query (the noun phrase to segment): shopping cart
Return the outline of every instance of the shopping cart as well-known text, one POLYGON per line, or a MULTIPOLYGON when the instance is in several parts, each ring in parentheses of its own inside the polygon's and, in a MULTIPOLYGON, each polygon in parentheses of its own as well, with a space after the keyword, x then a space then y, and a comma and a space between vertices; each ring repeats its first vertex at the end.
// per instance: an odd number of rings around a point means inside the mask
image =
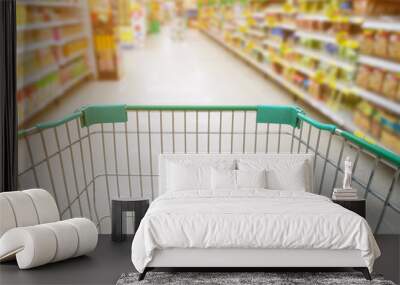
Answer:
POLYGON ((173 40, 177 40, 181 41, 184 40, 186 27, 186 19, 183 17, 175 17, 172 24, 172 31, 171 29, 172 34, 171 35, 173 40))
MULTIPOLYGON (((301 109, 290 106, 162 106, 92 105, 85 107, 62 119, 37 125, 19 133, 19 189, 38 187, 46 189, 53 194, 63 218, 82 216, 89 218, 97 224, 101 233, 110 233, 111 198, 117 196, 129 196, 153 199, 157 196, 158 182, 158 157, 160 153, 311 153, 315 155, 314 170, 316 179, 315 192, 330 197, 335 186, 339 188, 343 177, 343 161, 348 155, 354 163, 352 184, 367 201, 367 219, 373 230, 378 233, 400 234, 400 188, 399 184, 400 156, 332 125, 318 122, 307 116, 301 109)), ((132 230, 132 224, 127 230, 132 230)))

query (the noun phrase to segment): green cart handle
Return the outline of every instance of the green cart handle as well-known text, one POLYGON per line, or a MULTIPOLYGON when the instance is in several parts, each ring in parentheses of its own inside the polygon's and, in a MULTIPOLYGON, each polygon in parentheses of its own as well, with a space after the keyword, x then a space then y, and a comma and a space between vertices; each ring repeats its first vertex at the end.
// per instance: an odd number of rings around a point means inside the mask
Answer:
POLYGON ((202 106, 184 105, 128 105, 119 104, 115 105, 91 105, 85 106, 61 119, 38 124, 32 128, 18 131, 18 136, 22 138, 36 131, 56 127, 75 119, 80 118, 82 127, 87 127, 94 124, 103 123, 110 123, 125 122, 128 120, 127 111, 257 111, 257 123, 271 123, 291 125, 293 127, 299 127, 301 121, 306 122, 320 130, 325 130, 340 136, 375 155, 380 158, 384 159, 400 168, 400 155, 399 155, 376 144, 373 144, 349 132, 338 129, 335 125, 322 123, 315 120, 307 116, 301 108, 295 106, 249 105, 242 106, 238 105, 230 106, 206 105, 202 106))

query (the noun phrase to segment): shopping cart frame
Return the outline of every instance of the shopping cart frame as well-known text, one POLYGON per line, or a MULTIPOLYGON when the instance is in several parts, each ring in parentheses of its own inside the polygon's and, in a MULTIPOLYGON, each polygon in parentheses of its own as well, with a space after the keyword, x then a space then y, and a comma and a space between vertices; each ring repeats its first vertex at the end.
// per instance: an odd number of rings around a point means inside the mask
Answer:
POLYGON ((19 147, 23 149, 18 179, 20 189, 36 187, 46 188, 54 197, 59 207, 62 217, 86 216, 96 223, 101 233, 108 233, 110 229, 111 200, 113 196, 120 196, 124 195, 146 197, 151 200, 156 197, 156 185, 158 181, 157 162, 159 153, 297 153, 310 152, 315 154, 314 171, 319 173, 314 192, 328 196, 332 194, 333 189, 339 182, 344 170, 342 162, 349 153, 354 161, 353 185, 360 190, 361 195, 379 205, 374 207, 379 214, 374 216, 369 222, 375 233, 397 233, 396 224, 387 226, 384 222, 392 216, 400 217, 400 194, 399 188, 400 156, 380 146, 330 124, 321 123, 309 117, 300 108, 293 106, 175 106, 118 105, 87 105, 61 119, 38 124, 31 128, 19 131, 19 147), (380 179, 385 182, 383 189, 377 183, 380 179), (126 153, 126 161, 121 156, 121 152, 126 153), (358 168, 363 170, 357 175, 358 168), (133 181, 137 182, 135 187, 133 181))

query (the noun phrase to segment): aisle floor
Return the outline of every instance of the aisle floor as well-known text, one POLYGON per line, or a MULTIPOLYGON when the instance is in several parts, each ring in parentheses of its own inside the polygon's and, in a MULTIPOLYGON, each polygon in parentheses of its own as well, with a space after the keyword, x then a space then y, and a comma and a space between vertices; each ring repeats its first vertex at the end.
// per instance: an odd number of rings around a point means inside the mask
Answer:
POLYGON ((119 81, 98 81, 94 80, 83 84, 69 95, 59 101, 37 118, 37 122, 58 118, 69 113, 86 104, 109 104, 122 103, 127 104, 176 105, 216 105, 220 104, 243 105, 266 104, 295 104, 288 92, 269 80, 215 43, 200 32, 195 30, 187 30, 185 41, 172 41, 169 29, 165 28, 162 34, 151 36, 147 39, 145 47, 138 49, 122 51, 123 75, 119 81))

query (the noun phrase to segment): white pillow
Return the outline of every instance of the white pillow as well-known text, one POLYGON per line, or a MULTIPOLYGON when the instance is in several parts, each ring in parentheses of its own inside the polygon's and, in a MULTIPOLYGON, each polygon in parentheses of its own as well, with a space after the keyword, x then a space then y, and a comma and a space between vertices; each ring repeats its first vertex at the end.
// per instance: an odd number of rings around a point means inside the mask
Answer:
POLYGON ((198 189, 210 189, 210 167, 206 166, 201 166, 185 165, 173 163, 169 163, 167 171, 168 172, 167 185, 167 191, 180 191, 198 189))
POLYGON ((232 190, 236 189, 236 172, 235 170, 227 169, 221 169, 211 168, 211 189, 215 190, 222 189, 227 189, 232 190))
POLYGON ((239 159, 237 164, 239 170, 248 170, 252 171, 266 169, 267 175, 266 173, 267 187, 269 189, 302 191, 313 192, 313 171, 312 166, 314 157, 313 154, 271 154, 260 157, 248 158, 239 159))
POLYGON ((309 178, 310 174, 309 164, 307 160, 302 163, 296 164, 289 168, 283 170, 279 169, 272 169, 267 171, 267 188, 273 190, 279 190, 302 191, 308 191, 310 188, 310 183, 309 178))
POLYGON ((266 174, 266 170, 264 169, 260 169, 262 170, 237 170, 236 173, 237 188, 266 188, 267 184, 266 174))

